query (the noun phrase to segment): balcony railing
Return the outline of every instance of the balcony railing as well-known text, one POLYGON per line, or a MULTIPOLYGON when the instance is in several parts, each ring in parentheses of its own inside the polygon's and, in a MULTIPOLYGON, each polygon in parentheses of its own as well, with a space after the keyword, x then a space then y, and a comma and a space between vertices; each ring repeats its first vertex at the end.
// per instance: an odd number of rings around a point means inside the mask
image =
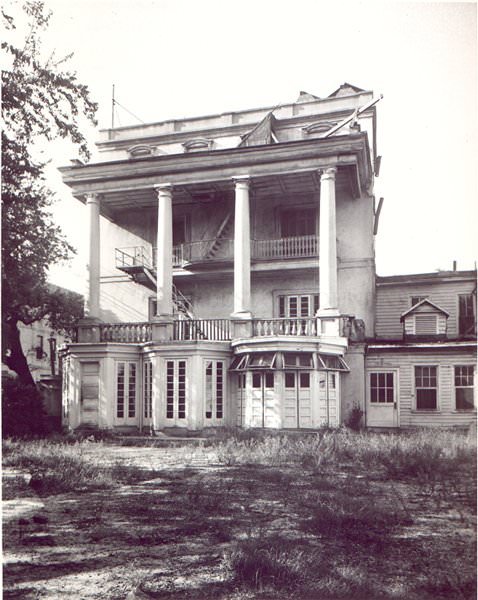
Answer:
POLYGON ((124 323, 102 324, 99 325, 101 342, 118 342, 139 343, 151 341, 152 337, 152 327, 151 323, 144 322, 142 323, 124 323))
MULTIPOLYGON (((182 319, 174 320, 171 341, 199 341, 203 340, 216 341, 229 341, 233 339, 231 323, 229 319, 182 319)), ((289 336, 314 337, 320 335, 318 327, 318 319, 314 317, 302 317, 298 318, 276 318, 272 319, 260 318, 252 319, 252 337, 280 336, 289 336)), ((100 342, 142 343, 152 341, 152 322, 136 322, 134 323, 99 323, 100 342)), ((355 334, 353 330, 355 320, 353 316, 343 315, 340 319, 340 334, 345 337, 354 339, 355 334)), ((76 342, 78 338, 77 332, 71 331, 71 341, 76 342)))
POLYGON ((211 341, 228 341, 232 339, 229 319, 196 319, 192 320, 189 319, 185 320, 175 320, 173 328, 173 340, 186 341, 210 340, 211 341))
POLYGON ((152 268, 154 264, 153 258, 154 256, 149 249, 143 246, 131 246, 133 247, 117 248, 115 250, 115 259, 117 268, 132 267, 141 267, 152 268))
MULTIPOLYGON (((264 260, 302 258, 314 257, 318 255, 318 236, 313 235, 261 240, 251 240, 251 258, 258 260, 264 260)), ((194 241, 173 246, 173 267, 182 267, 186 264, 202 262, 232 260, 234 255, 234 240, 218 238, 217 239, 194 241)), ((116 268, 144 267, 153 270, 156 266, 156 248, 149 248, 142 246, 122 248, 116 248, 116 268)))
POLYGON ((266 319, 252 319, 254 337, 261 336, 274 336, 278 335, 303 336, 317 336, 317 319, 313 317, 308 318, 288 318, 266 319))
POLYGON ((318 255, 318 237, 314 235, 301 236, 275 239, 259 240, 251 240, 251 250, 252 258, 259 259, 275 259, 298 258, 313 257, 318 255))

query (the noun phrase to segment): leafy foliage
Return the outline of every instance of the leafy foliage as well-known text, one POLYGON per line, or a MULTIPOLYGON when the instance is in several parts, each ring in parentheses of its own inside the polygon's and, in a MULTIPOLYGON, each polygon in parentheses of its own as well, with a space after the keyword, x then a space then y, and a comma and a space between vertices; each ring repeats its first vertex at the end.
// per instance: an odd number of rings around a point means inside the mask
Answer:
POLYGON ((2 72, 3 99, 2 106, 3 127, 2 132, 2 201, 3 205, 2 226, 2 321, 3 341, 2 360, 27 384, 33 383, 19 340, 18 322, 29 324, 47 317, 52 327, 62 329, 67 327, 82 314, 78 301, 47 284, 48 266, 71 257, 73 250, 53 221, 49 210, 55 198, 45 183, 45 165, 35 157, 36 144, 41 140, 49 142, 57 138, 69 139, 78 146, 80 154, 85 159, 89 157, 86 138, 81 132, 82 119, 95 123, 94 117, 97 106, 90 98, 88 88, 77 80, 76 74, 63 69, 68 57, 57 59, 54 54, 44 59, 40 33, 47 27, 50 16, 41 0, 26 1, 23 7, 28 23, 28 33, 22 46, 18 47, 9 39, 16 30, 15 18, 4 8, 2 13, 6 40, 2 44, 3 63, 7 66, 2 72))
POLYGON ((4 438, 8 436, 15 437, 29 437, 33 435, 42 435, 45 431, 45 420, 41 401, 38 390, 33 385, 25 385, 16 379, 6 378, 2 382, 2 435, 4 438))

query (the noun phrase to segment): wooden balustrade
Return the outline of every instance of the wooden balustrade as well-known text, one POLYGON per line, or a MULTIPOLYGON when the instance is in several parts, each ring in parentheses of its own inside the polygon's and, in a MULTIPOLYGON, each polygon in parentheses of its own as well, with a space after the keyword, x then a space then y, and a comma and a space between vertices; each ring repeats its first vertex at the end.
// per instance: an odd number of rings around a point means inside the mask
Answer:
POLYGON ((257 240, 252 240, 252 258, 259 259, 298 258, 313 257, 318 255, 318 237, 314 235, 301 236, 275 239, 257 240))
MULTIPOLYGON (((232 337, 232 331, 230 319, 180 319, 174 321, 172 341, 198 341, 202 340, 217 341, 230 341, 232 337)), ((300 317, 296 318, 258 318, 252 319, 252 335, 256 337, 279 336, 296 336, 307 337, 320 335, 317 317, 300 317)), ((99 324, 100 336, 100 342, 144 343, 152 340, 152 322, 141 322, 139 323, 121 323, 99 324)), ((349 338, 357 335, 356 331, 351 337, 355 320, 353 316, 344 315, 340 316, 340 335, 349 338)), ((77 342, 78 338, 76 329, 72 329, 69 336, 73 343, 77 342)))
POLYGON ((173 339, 179 341, 196 341, 200 340, 223 341, 227 341, 231 340, 231 332, 229 319, 182 319, 174 321, 173 334, 173 339))
POLYGON ((116 342, 139 343, 151 341, 152 337, 152 328, 151 323, 115 323, 111 324, 99 324, 101 342, 116 342))
POLYGON ((267 319, 253 319, 253 336, 274 336, 279 335, 302 336, 317 336, 317 320, 313 317, 307 318, 289 318, 267 319))

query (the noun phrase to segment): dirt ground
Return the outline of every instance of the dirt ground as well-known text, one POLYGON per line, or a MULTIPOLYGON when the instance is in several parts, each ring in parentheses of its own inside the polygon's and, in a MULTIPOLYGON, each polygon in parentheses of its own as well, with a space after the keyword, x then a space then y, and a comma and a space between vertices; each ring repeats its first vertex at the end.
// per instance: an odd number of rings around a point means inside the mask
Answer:
POLYGON ((269 468, 258 466, 219 466, 212 450, 194 448, 140 448, 91 444, 90 454, 108 464, 120 464, 124 470, 124 483, 109 491, 79 492, 42 497, 34 493, 22 472, 5 469, 3 510, 4 598, 95 599, 155 598, 244 600, 251 598, 325 598, 382 599, 469 598, 469 590, 461 584, 464 570, 473 578, 474 516, 433 501, 422 491, 403 483, 391 484, 373 476, 339 472, 324 478, 287 468, 269 468), (305 588, 300 592, 284 592, 262 589, 248 590, 230 579, 224 558, 237 541, 269 539, 284 539, 290 550, 323 557, 321 564, 332 564, 342 587, 327 595, 305 588), (340 489, 353 476, 356 494, 373 489, 382 504, 405 515, 391 538, 380 546, 375 538, 367 544, 348 539, 346 544, 314 533, 308 520, 317 489, 340 489), (434 580, 441 576, 437 565, 451 565, 441 585, 433 588, 434 580), (366 579, 372 587, 363 587, 366 579))

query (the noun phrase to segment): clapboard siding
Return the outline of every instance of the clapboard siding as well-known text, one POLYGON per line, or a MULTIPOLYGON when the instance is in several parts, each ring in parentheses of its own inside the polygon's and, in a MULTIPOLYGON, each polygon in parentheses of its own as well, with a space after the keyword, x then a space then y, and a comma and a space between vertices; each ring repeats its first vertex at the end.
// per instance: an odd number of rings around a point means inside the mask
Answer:
MULTIPOLYGON (((366 359, 366 369, 382 368, 399 369, 399 378, 398 376, 400 427, 419 426, 464 426, 468 425, 476 420, 476 411, 455 411, 454 365, 476 365, 476 355, 472 352, 464 352, 442 353, 444 352, 393 352, 369 354, 366 359), (438 377, 438 407, 436 411, 415 411, 414 365, 436 366, 438 377)), ((475 406, 476 404, 476 366, 475 368, 475 406)))
POLYGON ((447 321, 447 336, 453 338, 458 336, 458 295, 472 293, 476 285, 475 280, 471 279, 466 281, 431 282, 415 284, 405 284, 401 283, 391 284, 378 284, 376 298, 376 337, 384 339, 401 339, 403 334, 403 325, 400 321, 400 316, 411 307, 411 296, 427 296, 430 301, 449 313, 449 317, 447 321))

